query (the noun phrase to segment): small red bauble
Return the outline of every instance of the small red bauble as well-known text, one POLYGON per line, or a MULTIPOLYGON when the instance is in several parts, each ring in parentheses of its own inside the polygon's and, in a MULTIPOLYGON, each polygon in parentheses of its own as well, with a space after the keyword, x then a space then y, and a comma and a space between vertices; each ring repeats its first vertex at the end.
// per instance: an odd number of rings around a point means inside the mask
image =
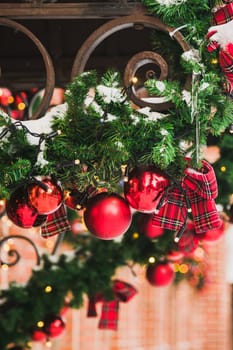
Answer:
POLYGON ((139 232, 149 238, 152 239, 156 238, 164 234, 164 229, 158 226, 154 226, 153 223, 153 214, 138 213, 137 216, 137 227, 139 232))
POLYGON ((171 263, 165 262, 158 262, 160 263, 152 264, 148 265, 146 272, 146 277, 149 283, 153 286, 165 286, 170 284, 174 280, 175 274, 174 270, 171 263))
POLYGON ((31 206, 30 202, 28 200, 26 192, 25 194, 25 190, 24 186, 18 188, 11 194, 10 198, 6 202, 6 212, 9 219, 16 225, 23 228, 32 228, 36 222, 38 215, 38 214, 35 208, 31 206))
POLYGON ((39 329, 35 329, 37 330, 34 330, 31 337, 33 341, 45 341, 47 339, 47 335, 41 330, 39 329))
POLYGON ((159 169, 153 166, 149 166, 145 167, 136 167, 129 173, 128 180, 124 185, 124 194, 131 207, 139 211, 144 212, 151 213, 155 211, 163 194, 165 189, 169 186, 169 180, 168 176, 159 169))
POLYGON ((38 178, 38 183, 34 182, 28 185, 28 198, 32 206, 37 210, 38 214, 45 215, 51 214, 59 208, 62 203, 63 199, 63 193, 61 188, 56 182, 49 178, 38 178))
POLYGON ((47 335, 47 336, 52 338, 61 335, 65 328, 65 323, 61 317, 59 316, 50 316, 52 317, 48 317, 45 321, 44 330, 47 335))
POLYGON ((121 235, 127 231, 131 223, 132 219, 132 214, 129 206, 127 202, 124 198, 119 195, 115 193, 102 192, 92 197, 88 200, 87 205, 84 211, 84 221, 89 231, 98 238, 105 240, 113 239, 121 235))

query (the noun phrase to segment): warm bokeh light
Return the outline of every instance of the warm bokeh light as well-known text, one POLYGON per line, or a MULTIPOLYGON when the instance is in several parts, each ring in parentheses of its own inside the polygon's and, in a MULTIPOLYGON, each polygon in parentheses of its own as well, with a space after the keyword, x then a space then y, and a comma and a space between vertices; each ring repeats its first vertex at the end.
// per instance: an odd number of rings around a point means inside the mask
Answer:
POLYGON ((39 328, 43 328, 44 326, 44 322, 42 321, 38 321, 37 324, 38 329, 39 328))
POLYGON ((149 257, 148 262, 151 263, 155 263, 156 259, 155 257, 149 257))

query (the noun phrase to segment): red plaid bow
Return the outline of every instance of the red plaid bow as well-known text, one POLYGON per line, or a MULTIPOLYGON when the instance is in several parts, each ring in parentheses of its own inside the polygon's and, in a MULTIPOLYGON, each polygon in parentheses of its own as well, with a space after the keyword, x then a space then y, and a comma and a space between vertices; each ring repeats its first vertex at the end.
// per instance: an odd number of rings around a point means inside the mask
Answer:
POLYGON ((57 234, 60 234, 71 230, 71 228, 69 222, 67 218, 67 214, 66 209, 64 204, 62 204, 56 211, 48 215, 46 222, 41 226, 41 234, 43 238, 47 238, 53 236, 57 234))
POLYGON ((191 204, 192 213, 193 221, 195 226, 195 230, 197 234, 202 233, 208 230, 215 229, 221 227, 222 221, 217 211, 216 205, 214 200, 218 194, 218 190, 216 178, 214 171, 212 167, 207 161, 203 160, 202 163, 202 168, 198 171, 191 168, 187 167, 185 171, 185 175, 182 182, 182 186, 186 192, 191 204))
POLYGON ((226 4, 226 6, 220 7, 215 13, 214 11, 213 22, 215 25, 219 25, 224 24, 232 20, 233 18, 233 5, 232 0, 228 1, 224 1, 226 4))
POLYGON ((130 300, 138 292, 132 285, 117 279, 113 281, 113 286, 114 300, 106 301, 102 292, 98 293, 93 297, 89 297, 89 301, 88 310, 87 316, 90 317, 97 316, 96 307, 96 302, 103 302, 101 314, 98 326, 98 328, 103 329, 109 329, 116 330, 118 325, 118 320, 119 302, 126 302, 130 300))
POLYGON ((182 229, 185 225, 187 217, 188 203, 187 204, 185 193, 181 187, 177 185, 173 185, 165 193, 164 198, 166 202, 165 203, 161 201, 162 206, 160 210, 153 215, 153 225, 161 227, 165 229, 171 230, 176 232, 182 229))
MULTIPOLYGON (((233 5, 232 1, 224 0, 226 5, 220 8, 214 13, 213 22, 216 26, 211 27, 207 33, 206 38, 210 42, 206 45, 209 52, 219 49, 219 63, 224 74, 226 78, 226 83, 225 90, 227 94, 233 97, 233 43, 232 45, 233 40, 230 36, 228 32, 230 29, 224 28, 230 25, 231 29, 233 25, 232 19, 233 21, 233 5), (223 33, 224 38, 228 34, 228 39, 226 40, 221 39, 222 41, 218 42, 214 36, 219 30, 217 26, 223 27, 220 29, 223 33)), ((230 34, 232 32, 232 28, 231 30, 230 34)))
POLYGON ((153 216, 153 225, 162 227, 162 228, 175 231, 177 238, 180 238, 185 229, 189 211, 191 210, 196 233, 202 233, 208 230, 215 229, 221 226, 222 222, 216 208, 214 200, 217 196, 218 192, 217 183, 214 171, 210 164, 204 160, 202 162, 202 169, 198 171, 188 167, 186 168, 185 173, 180 186, 175 185, 166 191, 164 196, 167 196, 167 200, 164 205, 161 203, 162 207, 153 216))

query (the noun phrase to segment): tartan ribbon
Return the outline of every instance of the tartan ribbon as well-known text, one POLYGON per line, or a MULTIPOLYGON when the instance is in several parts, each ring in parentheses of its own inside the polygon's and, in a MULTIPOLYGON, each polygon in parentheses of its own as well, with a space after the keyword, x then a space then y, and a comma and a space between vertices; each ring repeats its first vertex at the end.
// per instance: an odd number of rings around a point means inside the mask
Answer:
POLYGON ((57 234, 60 234, 71 230, 71 228, 69 222, 67 218, 67 213, 66 208, 64 204, 62 204, 56 211, 48 215, 47 218, 46 222, 41 226, 41 234, 43 238, 47 238, 53 236, 57 234))
POLYGON ((185 173, 184 177, 182 181, 182 186, 185 190, 190 201, 191 205, 193 221, 195 226, 195 230, 197 234, 203 233, 208 230, 219 228, 221 226, 222 222, 217 210, 216 205, 214 201, 218 194, 218 189, 217 182, 214 170, 212 166, 206 161, 202 159, 202 168, 198 171, 188 167, 185 169, 185 173))
MULTIPOLYGON (((230 41, 230 43, 225 42, 224 47, 219 42, 210 38, 219 31, 218 30, 217 27, 225 24, 233 20, 233 4, 232 0, 231 1, 225 0, 224 2, 226 5, 220 8, 214 13, 213 18, 213 23, 215 26, 210 29, 205 38, 209 41, 207 45, 207 51, 212 52, 215 50, 219 49, 219 63, 223 73, 224 73, 226 80, 224 88, 226 93, 232 97, 233 97, 233 45, 230 41)), ((233 43, 233 37, 232 40, 233 43)))
POLYGON ((233 57, 230 53, 229 51, 224 50, 220 50, 219 55, 219 63, 226 77, 226 87, 225 89, 228 94, 232 96, 233 94, 233 57))
POLYGON ((127 302, 134 297, 137 291, 133 286, 123 281, 117 279, 113 281, 113 286, 112 288, 114 296, 113 300, 108 301, 104 298, 104 294, 101 292, 97 293, 95 296, 91 297, 89 296, 88 310, 87 315, 89 317, 93 317, 97 316, 96 307, 96 302, 102 302, 102 308, 100 318, 98 325, 98 329, 107 329, 116 330, 118 326, 118 322, 119 304, 121 302, 127 302))
POLYGON ((191 210, 193 220, 195 227, 196 233, 202 233, 206 231, 220 227, 222 223, 222 221, 218 213, 214 199, 217 197, 218 191, 217 183, 214 171, 212 167, 207 161, 203 160, 202 163, 202 168, 199 172, 189 167, 188 166, 185 170, 184 176, 181 181, 180 186, 176 184, 173 185, 166 195, 167 197, 165 204, 161 203, 161 207, 158 211, 154 213, 152 220, 154 226, 159 226, 165 229, 171 230, 176 232, 176 237, 180 238, 185 229, 189 211, 191 210))
POLYGON ((158 207, 158 211, 155 212, 152 219, 153 225, 156 226, 162 227, 162 228, 174 231, 178 233, 182 230, 185 225, 187 218, 187 213, 189 206, 188 200, 185 193, 182 188, 182 187, 177 184, 174 184, 167 189, 164 194, 164 198, 161 201, 158 207), (159 206, 161 206, 161 209, 159 209, 159 206))
POLYGON ((232 0, 230 1, 223 1, 227 4, 226 5, 218 9, 214 14, 213 18, 213 22, 215 25, 219 25, 224 24, 232 20, 233 18, 233 3, 231 2, 232 0))

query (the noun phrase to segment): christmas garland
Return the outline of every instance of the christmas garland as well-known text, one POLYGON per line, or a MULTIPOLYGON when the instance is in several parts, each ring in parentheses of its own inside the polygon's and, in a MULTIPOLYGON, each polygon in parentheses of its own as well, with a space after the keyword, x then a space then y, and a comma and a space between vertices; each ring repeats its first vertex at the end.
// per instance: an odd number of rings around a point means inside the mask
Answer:
MULTIPOLYGON (((162 81, 148 80, 145 85, 151 95, 160 95, 172 102, 173 108, 161 113, 145 108, 134 109, 129 101, 127 87, 123 86, 120 73, 109 69, 101 78, 96 71, 86 72, 75 78, 66 91, 66 104, 54 108, 38 121, 15 122, 4 113, 0 113, 0 160, 0 198, 10 200, 19 188, 25 188, 49 186, 51 182, 43 183, 43 178, 52 179, 56 189, 61 184, 69 222, 81 219, 89 198, 95 198, 96 193, 104 198, 105 192, 124 201, 122 193, 130 172, 134 167, 154 166, 174 184, 179 183, 187 166, 186 155, 190 157, 191 167, 199 169, 201 156, 197 151, 197 145, 207 145, 210 135, 220 139, 220 147, 229 149, 232 143, 228 128, 232 121, 232 102, 222 89, 222 81, 218 67, 213 62, 214 54, 209 55, 202 44, 210 22, 208 2, 174 1, 162 2, 156 1, 144 1, 149 10, 160 15, 165 22, 176 27, 184 24, 183 19, 189 13, 188 24, 183 31, 193 48, 180 56, 184 73, 193 75, 191 91, 186 91, 177 80, 162 81), (198 114, 199 121, 199 139, 197 142, 195 119, 198 114), (205 16, 199 20, 200 10, 205 16)), ((152 214, 136 212, 130 217, 128 228, 120 239, 100 240, 87 231, 76 235, 67 232, 65 238, 75 248, 72 254, 63 254, 57 257, 44 255, 25 287, 13 282, 7 290, 1 291, 0 320, 0 349, 30 347, 30 341, 46 341, 60 334, 64 327, 62 316, 64 306, 81 308, 85 294, 92 300, 101 292, 103 300, 109 301, 115 299, 113 277, 118 266, 128 266, 133 270, 134 264, 145 265, 147 281, 154 286, 177 282, 184 278, 197 288, 203 288, 206 280, 206 251, 203 242, 221 237, 223 228, 212 231, 197 237, 193 224, 187 225, 179 241, 175 243, 173 230, 159 228, 151 224, 152 214), (155 278, 158 268, 166 268, 167 278, 163 281, 155 278)), ((220 192, 218 202, 226 206, 226 196, 231 194, 230 182, 225 177, 233 172, 226 173, 217 163, 216 170, 220 192), (229 186, 225 188, 226 181, 229 186)), ((47 219, 47 213, 40 214, 39 219, 47 219)), ((163 46, 161 37, 161 44, 157 41, 153 46, 163 46)), ((232 154, 228 151, 224 156, 232 154)))

